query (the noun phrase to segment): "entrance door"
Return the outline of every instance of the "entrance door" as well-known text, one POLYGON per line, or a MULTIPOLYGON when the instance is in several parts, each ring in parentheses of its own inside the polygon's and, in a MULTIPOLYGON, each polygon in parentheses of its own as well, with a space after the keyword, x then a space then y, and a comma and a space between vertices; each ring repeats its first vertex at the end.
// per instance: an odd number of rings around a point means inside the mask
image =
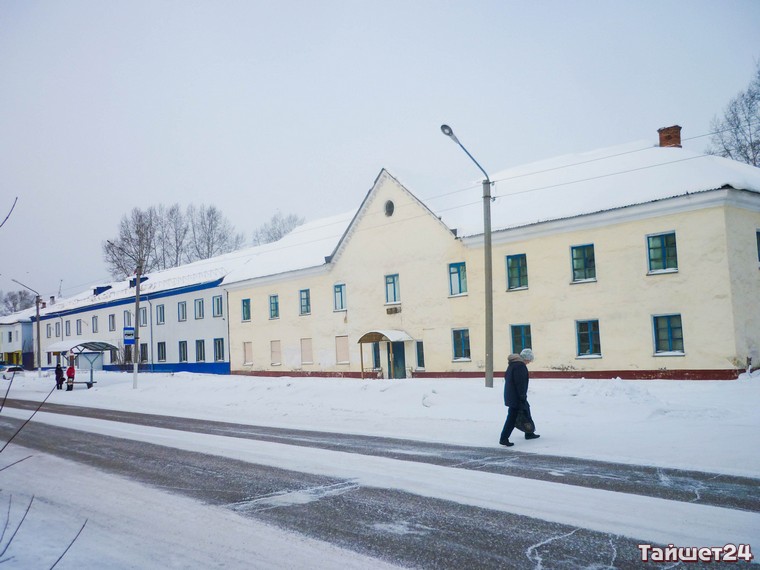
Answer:
POLYGON ((391 342, 391 349, 393 357, 391 364, 390 351, 389 354, 389 369, 391 378, 406 378, 405 353, 404 342, 391 342))

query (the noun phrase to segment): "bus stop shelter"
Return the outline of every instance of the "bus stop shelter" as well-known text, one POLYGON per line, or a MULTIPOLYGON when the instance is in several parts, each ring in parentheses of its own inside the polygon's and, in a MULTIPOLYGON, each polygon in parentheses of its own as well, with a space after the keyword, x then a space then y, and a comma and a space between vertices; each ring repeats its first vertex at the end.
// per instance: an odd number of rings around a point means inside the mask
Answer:
POLYGON ((55 342, 47 347, 46 351, 57 355, 81 357, 85 358, 90 365, 90 379, 88 383, 88 388, 92 386, 93 382, 94 363, 98 357, 102 357, 103 353, 107 350, 118 349, 118 346, 110 342, 99 340, 74 339, 55 342))

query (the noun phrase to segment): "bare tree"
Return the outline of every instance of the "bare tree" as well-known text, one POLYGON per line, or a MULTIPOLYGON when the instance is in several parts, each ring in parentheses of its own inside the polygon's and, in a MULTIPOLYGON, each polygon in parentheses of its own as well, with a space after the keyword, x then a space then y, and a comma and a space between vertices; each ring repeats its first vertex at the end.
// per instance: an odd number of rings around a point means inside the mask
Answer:
POLYGON ((179 204, 176 203, 167 208, 163 205, 158 206, 157 213, 157 223, 156 246, 160 269, 176 267, 187 261, 187 251, 190 228, 188 218, 183 212, 179 204))
POLYGON ((1 223, 0 222, 0 227, 2 227, 7 221, 10 217, 13 211, 18 200, 18 197, 15 197, 15 198, 8 213, 1 223))
POLYGON ((189 254, 191 260, 206 259, 218 255, 231 252, 241 248, 245 242, 244 234, 236 232, 232 225, 215 206, 209 206, 201 205, 199 209, 191 205, 187 210, 187 218, 190 226, 189 239, 189 254))
POLYGON ((103 245, 104 258, 111 274, 116 279, 122 279, 134 274, 138 265, 142 266, 142 272, 146 273, 158 269, 160 265, 156 251, 157 211, 155 207, 151 207, 145 210, 134 208, 129 215, 122 216, 119 226, 119 234, 115 239, 106 241, 103 245))
POLYGON ((747 89, 741 92, 729 102, 721 118, 714 118, 711 125, 714 133, 711 139, 711 145, 707 152, 713 154, 729 158, 755 166, 760 166, 760 62, 754 77, 747 89))
POLYGON ((277 241, 289 233, 296 227, 304 223, 304 219, 292 214, 285 217, 278 211, 269 221, 255 230, 253 234, 253 245, 260 245, 277 241))
POLYGON ((11 291, 1 296, 4 314, 11 314, 31 307, 35 305, 35 298, 28 290, 20 290, 18 291, 11 291))

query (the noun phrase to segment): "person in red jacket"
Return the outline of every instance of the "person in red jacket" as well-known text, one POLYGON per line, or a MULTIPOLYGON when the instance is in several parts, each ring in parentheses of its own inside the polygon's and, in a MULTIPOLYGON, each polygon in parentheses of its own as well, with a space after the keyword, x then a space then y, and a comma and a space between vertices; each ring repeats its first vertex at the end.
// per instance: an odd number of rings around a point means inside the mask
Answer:
POLYGON ((73 364, 68 367, 66 372, 67 380, 67 391, 73 390, 73 386, 75 377, 75 369, 73 364))

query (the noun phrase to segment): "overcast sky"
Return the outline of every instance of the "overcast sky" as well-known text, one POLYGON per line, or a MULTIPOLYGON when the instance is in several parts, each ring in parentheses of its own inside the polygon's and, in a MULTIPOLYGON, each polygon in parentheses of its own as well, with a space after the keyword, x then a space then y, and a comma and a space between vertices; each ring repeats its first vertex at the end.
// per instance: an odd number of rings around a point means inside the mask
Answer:
POLYGON ((0 14, 0 221, 18 196, 18 204, 0 233, 0 291, 17 290, 14 278, 47 295, 73 295, 98 282, 110 280, 102 259, 102 241, 116 237, 118 220, 132 208, 174 203, 215 204, 246 237, 278 211, 311 220, 357 208, 382 167, 422 199, 465 187, 482 177, 473 164, 438 128, 446 122, 489 173, 531 161, 644 139, 656 144, 658 127, 681 124, 685 147, 703 151, 709 143, 710 121, 751 79, 760 56, 760 2, 755 0, 557 1, 321 0, 317 1, 139 0, 2 0, 0 14))

